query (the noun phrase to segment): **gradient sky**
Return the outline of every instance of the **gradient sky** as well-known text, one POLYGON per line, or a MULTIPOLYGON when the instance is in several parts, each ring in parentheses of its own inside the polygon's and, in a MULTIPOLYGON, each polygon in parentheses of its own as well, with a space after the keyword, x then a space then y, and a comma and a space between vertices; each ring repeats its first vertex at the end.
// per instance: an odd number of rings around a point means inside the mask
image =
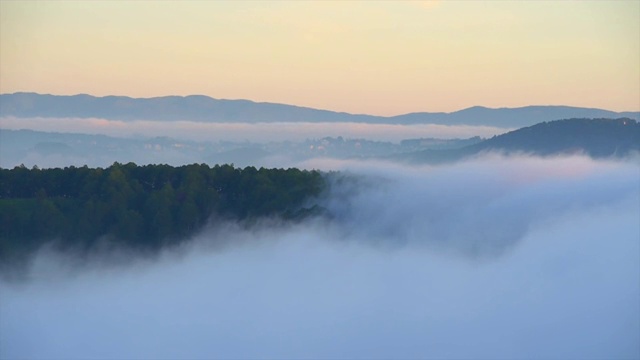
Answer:
POLYGON ((453 111, 476 105, 499 107, 557 104, 602 108, 619 111, 640 111, 640 1, 538 2, 511 1, 489 2, 456 1, 424 2, 222 2, 206 1, 194 2, 0 1, 0 93, 27 91, 58 94, 126 95, 136 97, 199 94, 220 98, 276 102, 349 112, 390 115, 419 111, 453 111))

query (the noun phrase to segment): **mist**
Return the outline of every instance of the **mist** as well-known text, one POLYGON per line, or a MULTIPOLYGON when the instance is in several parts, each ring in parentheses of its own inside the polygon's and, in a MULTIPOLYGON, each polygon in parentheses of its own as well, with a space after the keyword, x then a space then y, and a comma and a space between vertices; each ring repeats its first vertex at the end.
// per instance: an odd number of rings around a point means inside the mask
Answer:
POLYGON ((24 118, 2 117, 0 121, 0 167, 9 168, 22 165, 43 168, 75 166, 108 167, 115 161, 122 163, 134 162, 139 165, 162 163, 177 166, 194 163, 222 164, 232 163, 240 167, 252 166, 261 167, 291 167, 304 160, 318 157, 351 158, 381 157, 433 147, 459 147, 470 144, 469 139, 473 137, 481 138, 503 133, 510 129, 475 126, 405 125, 350 123, 209 123, 182 121, 120 121, 100 119, 60 118, 24 118), (401 140, 427 138, 431 143, 401 146, 401 140))
POLYGON ((232 223, 208 227, 180 249, 167 250, 153 259, 119 253, 117 257, 131 260, 114 264, 112 255, 97 253, 80 265, 71 254, 60 254, 44 248, 33 261, 27 282, 0 282, 0 358, 290 358, 568 358, 640 358, 640 167, 637 161, 598 161, 582 156, 547 158, 487 154, 458 163, 435 166, 407 166, 389 163, 312 159, 299 166, 337 171, 321 201, 333 217, 309 219, 293 225, 270 221, 248 228, 232 223))
POLYGON ((300 141, 308 138, 333 137, 341 136, 353 138, 365 138, 371 140, 399 142, 404 139, 422 137, 434 137, 446 139, 455 138, 466 138, 475 136, 488 137, 508 132, 513 129, 496 127, 459 125, 453 126, 428 124, 420 125, 377 124, 339 122, 326 123, 298 122, 260 123, 207 123, 187 121, 121 121, 92 118, 88 119, 78 118, 27 118, 1 117, 0 124, 2 128, 15 130, 22 129, 45 131, 96 134, 125 137, 134 135, 150 137, 170 135, 175 138, 196 141, 248 141, 255 142, 284 141, 300 141))

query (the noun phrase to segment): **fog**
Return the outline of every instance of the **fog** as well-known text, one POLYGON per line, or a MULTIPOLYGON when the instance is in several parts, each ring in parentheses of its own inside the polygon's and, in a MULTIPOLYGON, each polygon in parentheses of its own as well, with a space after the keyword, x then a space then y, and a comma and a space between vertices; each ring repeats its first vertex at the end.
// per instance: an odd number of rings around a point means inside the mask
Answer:
POLYGON ((150 137, 170 135, 175 138, 197 141, 247 141, 256 142, 279 141, 298 141, 310 138, 331 137, 365 138, 371 140, 399 142, 404 139, 422 137, 452 138, 489 137, 507 132, 513 129, 483 126, 468 126, 464 125, 452 126, 428 124, 418 125, 375 124, 342 122, 334 123, 289 122, 273 123, 209 123, 186 121, 122 121, 91 118, 27 118, 1 117, 0 124, 2 128, 15 130, 24 129, 44 131, 98 134, 123 137, 132 135, 150 137))
POLYGON ((360 162, 315 159, 302 163, 301 167, 342 171, 332 177, 330 190, 320 200, 335 217, 285 225, 272 220, 248 229, 232 223, 209 227, 182 248, 167 250, 157 258, 134 258, 114 265, 114 255, 94 254, 87 263, 78 264, 71 254, 58 254, 44 248, 34 261, 27 282, 0 283, 0 357, 5 358, 399 358, 480 358, 484 359, 553 358, 640 358, 640 167, 637 161, 597 161, 581 156, 544 158, 490 154, 454 164, 412 167, 379 162, 360 162))
POLYGON ((403 125, 348 123, 205 123, 182 121, 114 121, 101 119, 47 118, 20 118, 2 117, 0 121, 0 168, 11 168, 19 166, 46 168, 74 166, 107 167, 116 161, 122 163, 134 162, 139 165, 154 164, 168 164, 174 166, 195 163, 220 164, 231 163, 239 167, 291 167, 302 161, 312 158, 329 157, 336 159, 386 157, 401 153, 414 152, 419 150, 456 148, 470 145, 481 140, 481 135, 486 137, 502 133, 507 129, 484 127, 431 125, 403 125))

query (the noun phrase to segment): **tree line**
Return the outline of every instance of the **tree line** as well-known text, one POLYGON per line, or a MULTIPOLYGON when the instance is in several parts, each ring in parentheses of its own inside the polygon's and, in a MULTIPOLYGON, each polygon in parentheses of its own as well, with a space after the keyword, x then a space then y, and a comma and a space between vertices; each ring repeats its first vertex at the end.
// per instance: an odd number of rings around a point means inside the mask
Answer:
POLYGON ((48 169, 28 168, 21 166, 10 169, 0 169, 0 261, 35 249, 46 241, 55 240, 59 245, 87 249, 102 239, 122 243, 129 247, 152 249, 186 238, 202 228, 212 217, 239 220, 248 220, 271 216, 289 219, 301 217, 317 208, 310 203, 325 188, 325 180, 320 172, 295 169, 236 168, 232 165, 218 165, 211 167, 205 164, 196 164, 174 167, 167 165, 154 165, 138 166, 133 163, 123 164, 115 163, 107 168, 70 167, 48 169))

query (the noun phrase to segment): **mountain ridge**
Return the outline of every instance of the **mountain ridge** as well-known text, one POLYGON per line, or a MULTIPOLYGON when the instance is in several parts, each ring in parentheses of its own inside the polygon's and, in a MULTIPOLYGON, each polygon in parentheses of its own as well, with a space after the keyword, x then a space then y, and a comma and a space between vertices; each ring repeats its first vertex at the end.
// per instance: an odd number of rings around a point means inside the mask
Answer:
POLYGON ((42 94, 31 92, 18 92, 7 94, 0 94, 0 117, 14 116, 19 118, 30 117, 47 117, 102 118, 110 120, 132 121, 139 120, 169 121, 222 122, 260 123, 279 122, 348 122, 380 124, 414 125, 419 124, 489 126, 504 128, 519 128, 546 121, 573 118, 618 118, 625 117, 640 121, 640 111, 615 112, 610 110, 559 105, 534 105, 512 108, 492 108, 481 106, 474 106, 452 112, 416 112, 391 116, 382 116, 333 111, 300 106, 268 102, 259 102, 243 99, 217 99, 205 95, 169 96, 142 98, 114 95, 99 97, 87 94, 65 95, 42 94))

